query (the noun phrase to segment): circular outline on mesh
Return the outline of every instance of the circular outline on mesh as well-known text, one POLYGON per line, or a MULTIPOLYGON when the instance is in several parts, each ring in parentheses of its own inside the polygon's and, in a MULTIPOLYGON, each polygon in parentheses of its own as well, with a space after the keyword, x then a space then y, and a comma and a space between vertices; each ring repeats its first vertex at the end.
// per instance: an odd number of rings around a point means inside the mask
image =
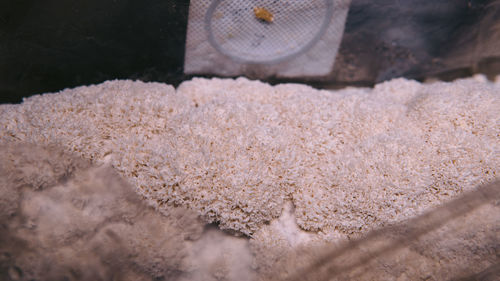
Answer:
POLYGON ((210 25, 213 13, 222 0, 213 0, 206 12, 205 17, 205 29, 208 34, 208 38, 211 45, 219 52, 235 61, 242 63, 269 64, 273 64, 287 60, 298 56, 306 52, 318 42, 324 34, 330 23, 333 15, 333 5, 332 0, 325 0, 327 7, 325 18, 322 24, 320 29, 314 38, 309 41, 305 46, 292 53, 279 57, 273 59, 261 60, 255 60, 245 59, 234 55, 226 51, 216 42, 210 25))

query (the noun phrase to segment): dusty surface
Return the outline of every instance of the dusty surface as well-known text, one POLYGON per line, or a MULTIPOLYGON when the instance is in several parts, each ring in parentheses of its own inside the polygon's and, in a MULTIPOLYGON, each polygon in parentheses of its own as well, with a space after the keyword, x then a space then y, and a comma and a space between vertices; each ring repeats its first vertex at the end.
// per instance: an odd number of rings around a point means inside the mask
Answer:
POLYGON ((314 233, 304 233, 295 223, 292 204, 287 203, 281 217, 262 229, 252 238, 236 237, 223 233, 214 226, 204 226, 194 213, 181 208, 173 208, 161 215, 145 205, 133 191, 132 187, 110 167, 92 165, 87 161, 55 147, 43 147, 26 144, 0 146, 0 221, 0 279, 5 280, 272 280, 445 280, 461 277, 470 277, 461 280, 496 280, 500 275, 500 182, 479 189, 425 214, 402 224, 368 233, 365 237, 345 244, 337 242, 331 244, 315 239, 314 233))
POLYGON ((0 164, 0 280, 201 280, 219 280, 217 276, 224 276, 232 280, 251 280, 254 274, 250 269, 252 255, 247 246, 247 240, 230 236, 206 227, 193 212, 180 208, 170 208, 168 215, 162 215, 146 205, 127 182, 110 167, 91 165, 88 161, 54 147, 44 147, 22 144, 0 146, 2 157, 0 164))
POLYGON ((476 78, 449 83, 422 84, 401 79, 377 85, 374 89, 349 89, 335 92, 321 91, 302 85, 285 84, 273 87, 259 82, 246 80, 195 79, 184 83, 177 89, 163 84, 126 81, 114 81, 26 99, 22 105, 0 105, 0 142, 19 141, 43 145, 54 144, 98 163, 108 162, 160 211, 170 205, 180 205, 194 210, 208 222, 218 222, 221 228, 252 235, 267 222, 279 217, 287 199, 294 204, 296 221, 302 229, 333 237, 363 233, 372 228, 411 217, 478 185, 498 177, 500 166, 500 85, 476 78))
MULTIPOLYGON (((1 216, 7 239, 14 237, 41 261, 63 256, 69 259, 53 274, 72 268, 81 268, 87 257, 96 261, 97 276, 71 272, 80 279, 108 278, 113 271, 106 259, 118 248, 125 257, 136 257, 118 261, 119 266, 135 265, 128 276, 186 278, 191 279, 208 277, 217 279, 242 280, 240 273, 249 270, 245 276, 272 280, 291 277, 299 267, 321 257, 321 252, 311 247, 327 242, 337 243, 369 233, 373 229, 403 221, 460 196, 478 185, 498 178, 500 163, 500 85, 477 77, 450 83, 423 84, 400 79, 378 85, 373 89, 348 89, 334 92, 317 90, 303 85, 270 85, 248 80, 196 79, 183 83, 177 90, 165 84, 124 81, 115 81, 28 98, 20 105, 0 105, 0 143, 2 147, 1 216), (204 229, 197 215, 207 222, 217 222, 220 228, 249 236, 242 238, 226 236, 213 227, 204 229), (165 216, 154 213, 128 191, 129 185, 165 216), (111 237, 117 232, 119 244, 98 250, 111 237), (186 216, 177 208, 187 208, 195 213, 186 216), (73 259, 76 249, 82 252, 83 257, 73 259), (47 247, 55 249, 46 253, 47 247)), ((375 272, 382 280, 426 278, 425 273, 437 280, 459 274, 457 265, 465 273, 486 270, 498 257, 498 201, 494 201, 474 214, 465 213, 458 224, 427 231, 426 243, 405 241, 406 246, 379 267, 371 265, 364 272, 375 272)), ((3 250, 2 271, 9 276, 35 276, 48 265, 34 262, 21 251, 16 259, 8 258, 3 250)), ((368 241, 367 249, 375 248, 381 241, 368 241)), ((385 238, 399 235, 412 232, 396 231, 385 238)), ((358 273, 342 272, 347 280, 358 273)), ((361 259, 363 254, 353 252, 354 259, 361 259)), ((6 243, 1 249, 8 249, 14 244, 6 243)))

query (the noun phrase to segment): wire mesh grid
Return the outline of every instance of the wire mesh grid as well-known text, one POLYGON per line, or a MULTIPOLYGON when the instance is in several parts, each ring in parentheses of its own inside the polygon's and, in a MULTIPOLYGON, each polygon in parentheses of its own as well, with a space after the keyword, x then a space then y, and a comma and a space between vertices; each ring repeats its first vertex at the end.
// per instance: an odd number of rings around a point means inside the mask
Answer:
POLYGON ((237 61, 251 63, 276 63, 296 56, 306 51, 316 43, 322 36, 330 23, 333 11, 333 5, 331 0, 313 0, 309 1, 297 0, 213 0, 210 5, 205 16, 205 26, 210 43, 220 52, 237 61))

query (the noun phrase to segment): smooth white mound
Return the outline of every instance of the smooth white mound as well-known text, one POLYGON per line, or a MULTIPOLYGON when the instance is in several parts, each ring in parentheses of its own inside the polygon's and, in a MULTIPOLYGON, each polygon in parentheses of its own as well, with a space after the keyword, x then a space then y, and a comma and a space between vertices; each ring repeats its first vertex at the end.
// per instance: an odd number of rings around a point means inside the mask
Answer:
POLYGON ((116 81, 27 98, 21 105, 0 105, 0 143, 25 142, 40 144, 56 144, 97 163, 107 162, 125 176, 147 200, 161 211, 167 212, 169 205, 181 205, 195 210, 209 222, 218 221, 220 227, 251 235, 261 229, 264 223, 278 217, 287 201, 293 202, 296 223, 303 229, 330 236, 357 234, 379 226, 411 217, 482 183, 491 181, 500 174, 500 84, 474 79, 459 80, 452 83, 421 84, 417 82, 399 79, 377 85, 374 89, 349 89, 337 91, 320 91, 307 86, 290 84, 273 86, 245 79, 196 79, 181 84, 178 89, 163 84, 126 81, 116 81))

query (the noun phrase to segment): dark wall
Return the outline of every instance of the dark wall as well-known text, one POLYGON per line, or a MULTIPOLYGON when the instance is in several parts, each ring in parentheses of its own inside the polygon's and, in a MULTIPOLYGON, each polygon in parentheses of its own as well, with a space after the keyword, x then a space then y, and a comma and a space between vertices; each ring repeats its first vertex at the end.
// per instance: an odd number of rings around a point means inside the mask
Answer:
POLYGON ((491 75, 500 74, 500 0, 353 0, 350 7, 343 38, 337 57, 333 73, 326 79, 330 82, 336 81, 346 84, 359 82, 374 83, 397 77, 404 77, 416 79, 423 79, 429 76, 446 80, 466 76, 480 72, 491 75))
POLYGON ((146 81, 162 81, 175 84, 181 79, 184 56, 184 48, 189 1, 159 0, 33 0, 0 0, 0 102, 20 102, 22 97, 40 93, 56 91, 69 87, 101 82, 110 79, 138 79, 146 81))
MULTIPOLYGON (((58 91, 65 88, 97 83, 112 79, 133 79, 164 82, 175 85, 188 77, 183 74, 184 48, 189 4, 188 0, 0 0, 0 103, 19 103, 23 97, 41 93, 58 91)), ((346 23, 345 31, 332 73, 326 77, 292 82, 307 82, 319 87, 339 87, 345 85, 361 85, 365 86, 396 77, 423 79, 430 76, 448 80, 481 72, 492 76, 500 74, 500 0, 352 0, 346 23)), ((284 82, 269 78, 272 83, 284 82)))

